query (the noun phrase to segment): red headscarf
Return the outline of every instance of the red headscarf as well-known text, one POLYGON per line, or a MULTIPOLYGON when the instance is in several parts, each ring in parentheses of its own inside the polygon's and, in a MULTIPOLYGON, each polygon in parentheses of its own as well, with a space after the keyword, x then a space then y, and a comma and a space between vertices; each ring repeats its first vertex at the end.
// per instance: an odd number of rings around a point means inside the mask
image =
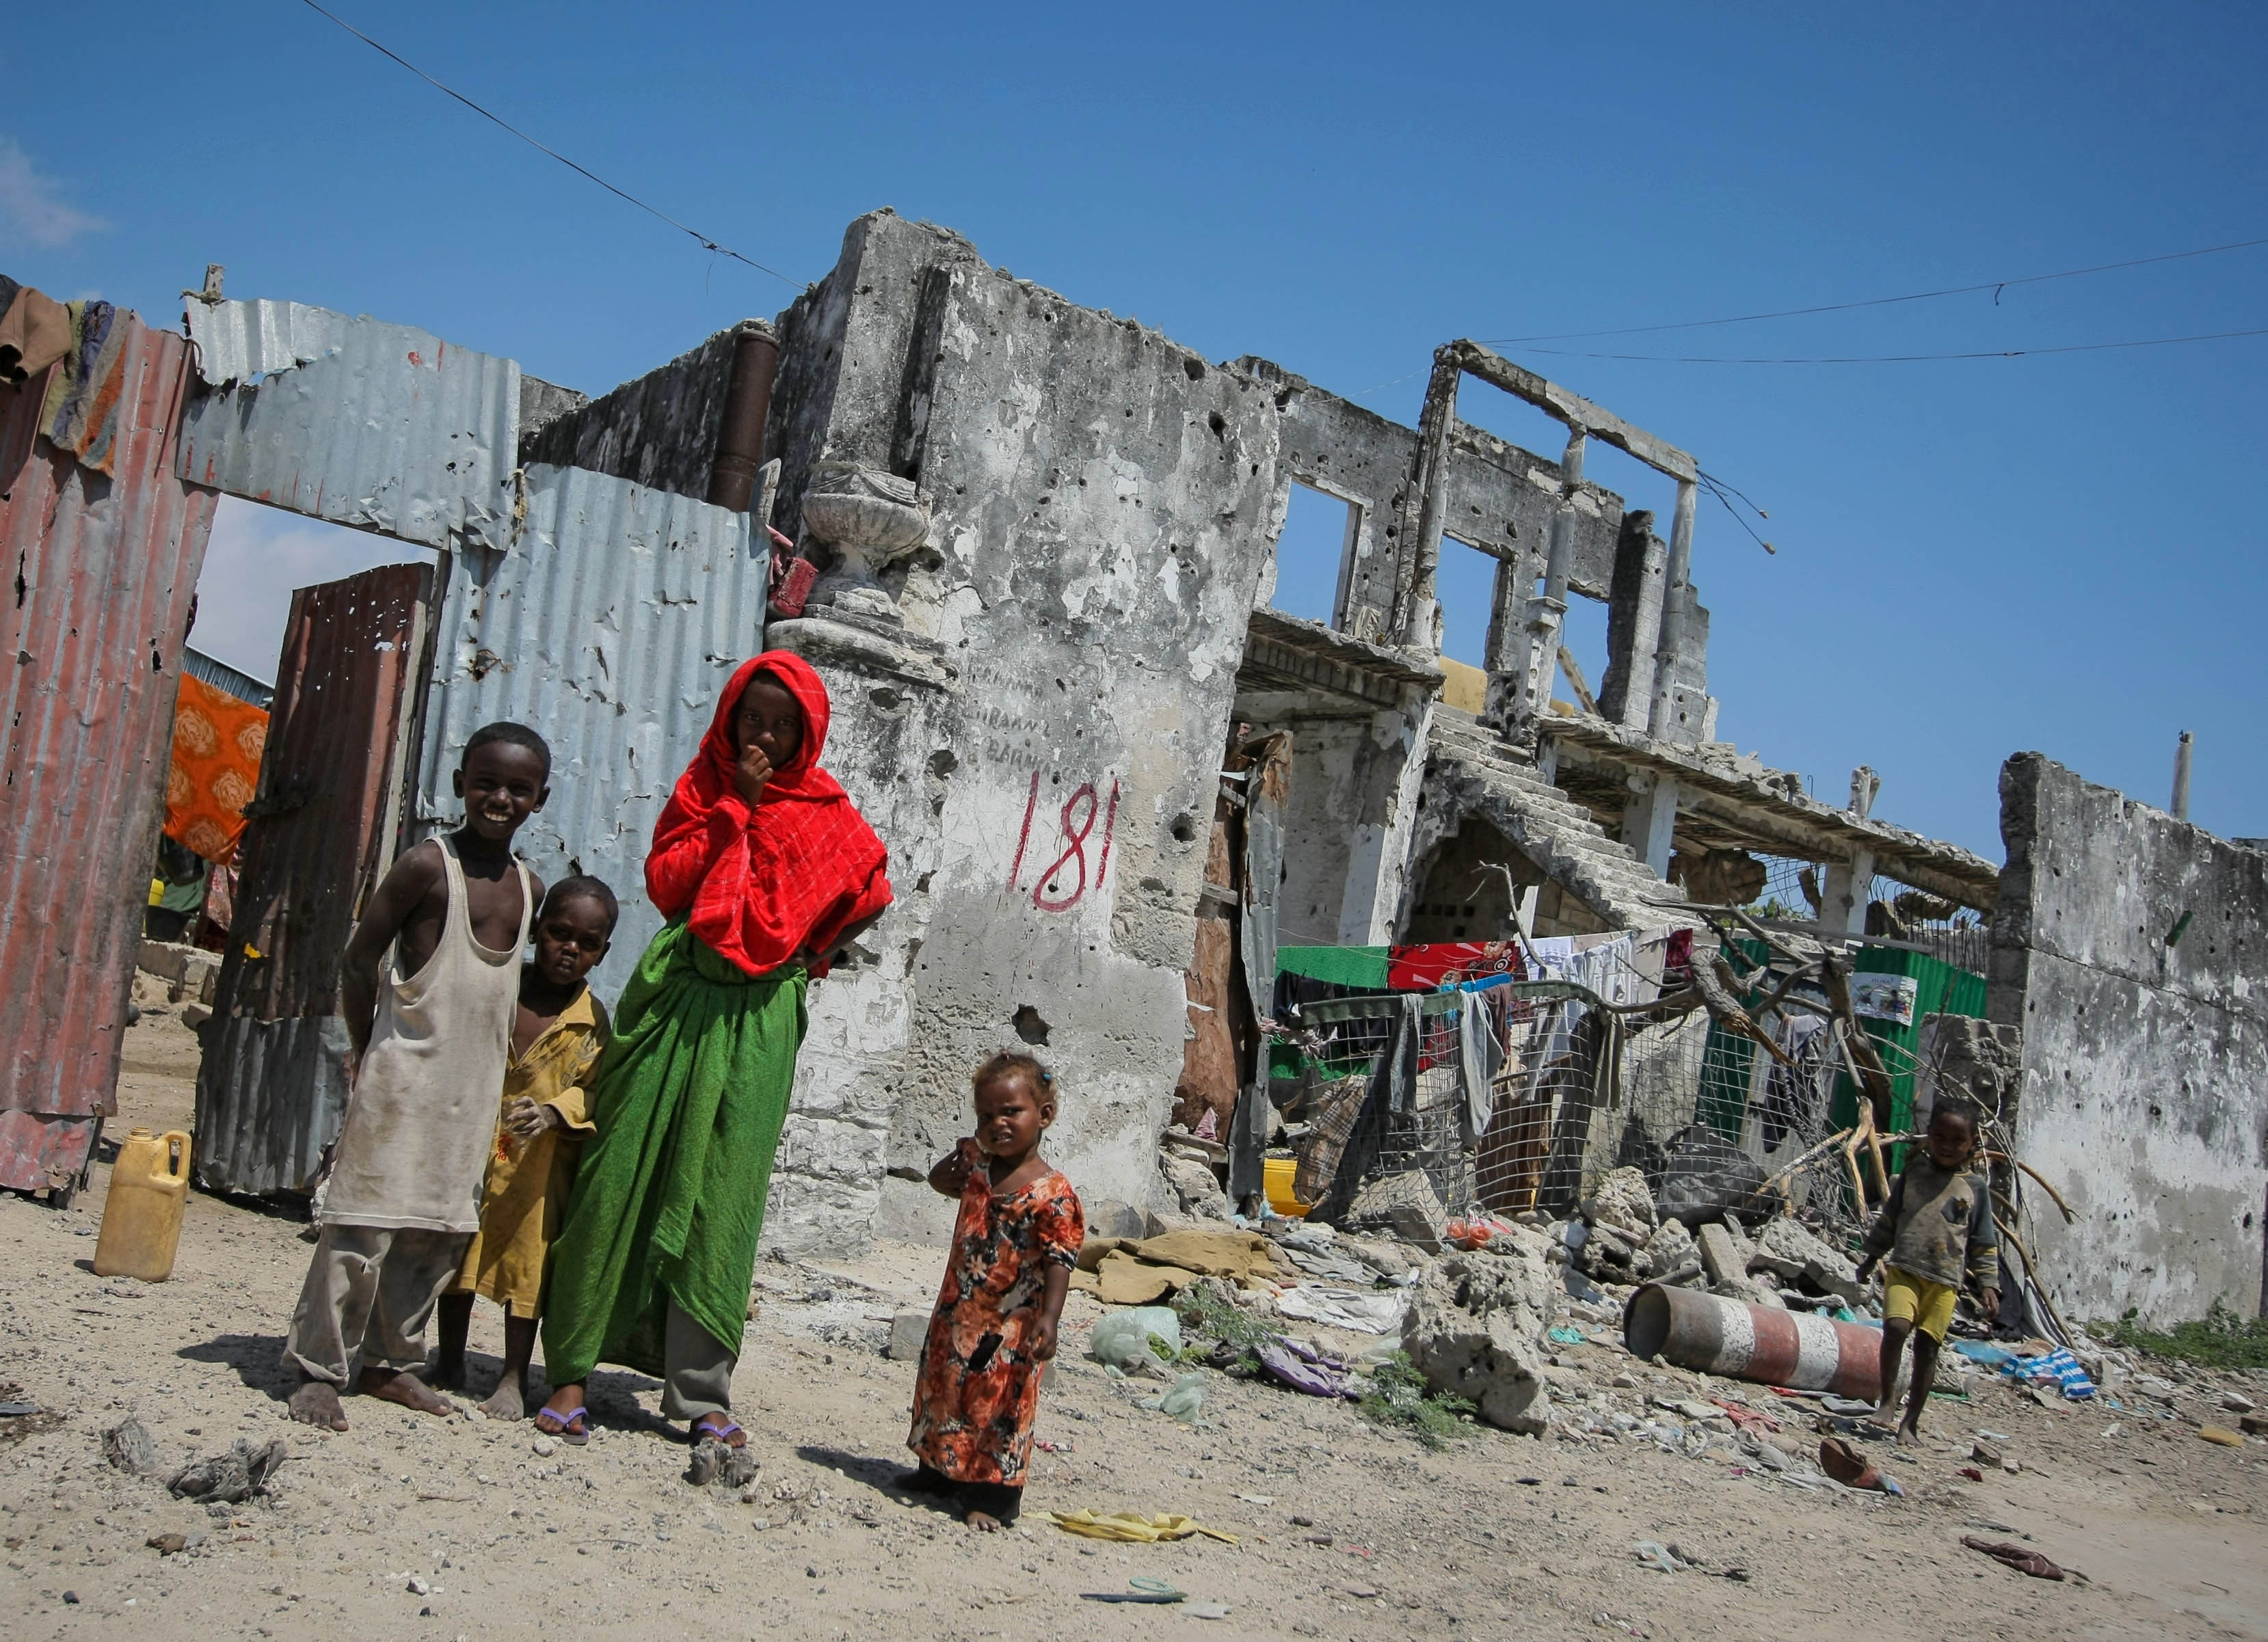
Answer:
POLYGON ((772 650, 740 665, 723 690, 700 751, 678 783, 657 824, 644 873, 650 898, 666 918, 686 912, 694 935, 751 976, 766 973, 806 948, 814 954, 814 974, 825 974, 831 945, 847 926, 884 908, 894 897, 885 873, 887 849, 836 781, 818 765, 831 717, 828 693, 817 674, 793 652, 772 650), (739 753, 734 722, 742 693, 758 672, 770 675, 793 696, 804 715, 803 740, 795 757, 770 777, 753 813, 733 784, 739 753))

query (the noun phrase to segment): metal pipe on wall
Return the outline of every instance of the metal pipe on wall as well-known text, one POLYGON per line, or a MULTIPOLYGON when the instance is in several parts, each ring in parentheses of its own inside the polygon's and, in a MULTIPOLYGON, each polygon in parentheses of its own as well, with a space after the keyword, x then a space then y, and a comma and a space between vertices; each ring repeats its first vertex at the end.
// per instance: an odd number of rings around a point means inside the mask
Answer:
POLYGON ((2193 733, 2185 730, 2179 733, 2174 767, 2171 812, 2176 820, 2187 821, 2190 817, 2193 733))
POLYGON ((737 513, 749 511, 763 458, 763 444, 780 346, 770 326, 760 320, 744 320, 736 335, 724 409, 705 500, 737 513))

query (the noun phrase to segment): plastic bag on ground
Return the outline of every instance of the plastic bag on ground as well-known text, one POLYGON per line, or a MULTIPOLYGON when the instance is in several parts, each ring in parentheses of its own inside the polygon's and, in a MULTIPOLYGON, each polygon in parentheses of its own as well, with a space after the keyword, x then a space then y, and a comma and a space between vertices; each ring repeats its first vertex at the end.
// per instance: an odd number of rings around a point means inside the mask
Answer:
POLYGON ((1169 1307, 1145 1307, 1114 1312, 1099 1320, 1091 1329, 1088 1354, 1123 1373, 1137 1373, 1151 1361, 1160 1361, 1177 1357, 1182 1348, 1182 1331, 1177 1315, 1169 1307), (1161 1341, 1165 1349, 1162 1358, 1151 1345, 1152 1336, 1161 1341))
POLYGON ((1202 1370, 1181 1375, 1169 1388, 1156 1397, 1143 1400, 1138 1406, 1163 1413, 1186 1423, 1193 1423, 1202 1411, 1205 1397, 1207 1376, 1202 1370))
POLYGON ((1771 1203, 1759 1196, 1766 1176, 1760 1164, 1705 1124, 1696 1123, 1678 1131, 1665 1146, 1661 1175, 1655 1188, 1655 1206, 1663 1219, 1676 1219, 1690 1228, 1728 1215, 1743 1214, 1754 1219, 1771 1211, 1771 1203))

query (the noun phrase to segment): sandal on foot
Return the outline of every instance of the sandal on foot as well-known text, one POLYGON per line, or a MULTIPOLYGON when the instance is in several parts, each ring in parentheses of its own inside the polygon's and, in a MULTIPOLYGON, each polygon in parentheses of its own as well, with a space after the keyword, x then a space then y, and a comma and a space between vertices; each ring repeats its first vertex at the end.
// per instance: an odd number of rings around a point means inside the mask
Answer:
POLYGON ((564 1413, 546 1408, 539 1409, 534 1417, 540 1432, 546 1435, 556 1437, 570 1446, 581 1447, 589 1443, 586 1407, 579 1406, 564 1413), (549 1428, 544 1425, 547 1420, 553 1423, 549 1428))
POLYGON ((710 1414, 702 1417, 693 1424, 688 1433, 688 1441, 696 1446, 704 1439, 711 1439, 729 1448, 734 1447, 729 1440, 735 1433, 743 1433, 744 1428, 726 1416, 710 1414), (724 1420, 720 1425, 709 1423, 720 1417, 724 1420))

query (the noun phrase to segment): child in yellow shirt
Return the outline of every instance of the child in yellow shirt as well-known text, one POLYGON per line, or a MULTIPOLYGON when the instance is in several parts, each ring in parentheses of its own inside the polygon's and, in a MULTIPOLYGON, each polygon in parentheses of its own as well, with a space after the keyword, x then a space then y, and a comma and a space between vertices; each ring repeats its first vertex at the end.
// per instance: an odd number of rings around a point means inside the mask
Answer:
POLYGON ((546 896, 536 921, 534 960, 524 965, 495 1146, 485 1176, 479 1226, 453 1288, 440 1299, 438 1384, 460 1388, 473 1297, 482 1294, 506 1308, 503 1373, 482 1410, 492 1419, 519 1420, 532 1394, 528 1381, 551 1248, 563 1223, 583 1138, 593 1131, 585 1090, 609 1035, 607 1012, 585 982, 589 970, 605 956, 618 915, 617 900, 604 882, 585 875, 563 880, 546 896))

